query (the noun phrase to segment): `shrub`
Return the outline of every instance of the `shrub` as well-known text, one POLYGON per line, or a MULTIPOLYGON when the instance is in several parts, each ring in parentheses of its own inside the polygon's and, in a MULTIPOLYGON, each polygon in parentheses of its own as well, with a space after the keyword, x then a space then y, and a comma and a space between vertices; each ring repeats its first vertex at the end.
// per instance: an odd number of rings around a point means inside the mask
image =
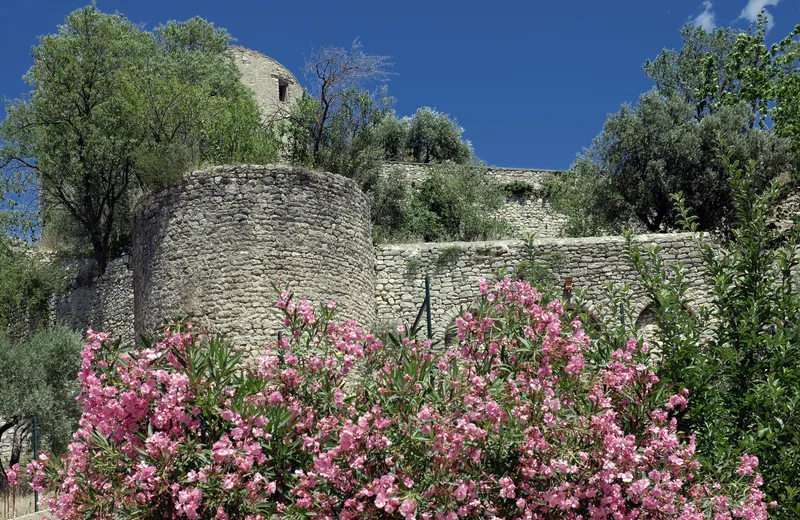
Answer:
MULTIPOLYGON (((743 168, 733 160, 729 150, 721 161, 722 168, 728 172, 733 205, 734 224, 730 241, 713 248, 707 240, 699 240, 703 262, 709 274, 711 298, 707 305, 697 305, 686 282, 686 266, 666 267, 659 249, 640 249, 628 240, 627 253, 641 277, 655 315, 655 343, 664 354, 656 372, 665 382, 689 388, 694 394, 693 405, 678 417, 680 428, 698 433, 698 453, 704 462, 704 471, 710 473, 727 468, 738 453, 748 452, 759 457, 767 483, 765 493, 780 504, 773 517, 782 519, 797 518, 800 513, 800 424, 796 413, 800 402, 800 332, 796 318, 800 313, 800 296, 796 288, 799 237, 796 228, 782 233, 770 223, 770 212, 780 192, 780 183, 775 181, 761 193, 753 162, 743 168)), ((682 194, 676 194, 676 214, 694 232, 698 231, 697 220, 686 206, 682 194)))
POLYGON ((485 240, 503 236, 507 228, 505 222, 493 217, 492 212, 500 207, 505 202, 502 190, 491 182, 483 168, 472 165, 460 165, 451 163, 432 166, 430 174, 422 183, 419 190, 410 201, 407 220, 407 227, 409 235, 421 237, 426 241, 464 241, 485 240))
POLYGON ((74 375, 80 366, 81 335, 64 327, 57 327, 52 330, 38 330, 25 340, 12 339, 0 332, 0 427, 0 442, 10 448, 7 453, 4 449, 0 463, 0 495, 5 489, 5 474, 4 469, 19 463, 24 454, 22 449, 32 441, 32 418, 37 415, 42 446, 51 451, 59 454, 65 451, 78 422, 81 410, 75 401, 79 387, 74 375))
POLYGON ((695 438, 679 435, 672 412, 686 405, 685 391, 669 396, 647 365, 646 347, 631 339, 595 369, 585 361, 590 341, 577 320, 565 320, 559 301, 540 306, 541 294, 527 283, 504 280, 491 287, 481 282, 482 298, 458 320, 458 344, 441 354, 431 350, 431 342, 408 337, 403 326, 382 341, 351 323, 333 322, 333 303, 318 311, 284 292, 279 299, 289 333, 248 364, 219 339, 202 334, 190 323, 168 326, 161 340, 141 350, 122 349, 104 334, 90 333, 81 371, 83 418, 64 461, 44 456, 30 465, 36 488, 54 490, 51 508, 62 519, 128 517, 151 518, 416 518, 449 520, 459 518, 712 518, 767 518, 760 476, 754 473, 756 459, 744 455, 726 486, 696 480, 695 438), (349 375, 358 366, 359 377, 349 375))

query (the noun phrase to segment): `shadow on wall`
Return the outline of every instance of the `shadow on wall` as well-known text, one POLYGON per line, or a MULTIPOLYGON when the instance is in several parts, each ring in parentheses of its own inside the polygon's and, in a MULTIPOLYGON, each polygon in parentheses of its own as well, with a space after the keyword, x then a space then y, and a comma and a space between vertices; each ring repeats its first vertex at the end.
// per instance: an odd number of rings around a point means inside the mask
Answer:
POLYGON ((101 276, 94 260, 81 260, 69 262, 63 266, 71 275, 74 281, 67 292, 54 296, 52 303, 52 322, 62 322, 71 328, 85 333, 87 329, 112 332, 124 342, 132 342, 134 337, 133 328, 133 302, 132 271, 125 266, 121 257, 109 262, 106 272, 101 276))

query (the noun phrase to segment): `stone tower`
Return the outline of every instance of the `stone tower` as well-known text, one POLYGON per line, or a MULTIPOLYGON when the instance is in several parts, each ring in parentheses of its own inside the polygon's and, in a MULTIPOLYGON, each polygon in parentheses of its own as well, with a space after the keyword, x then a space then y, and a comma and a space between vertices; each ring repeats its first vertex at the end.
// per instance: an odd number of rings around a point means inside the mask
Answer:
POLYGON ((293 74, 285 67, 273 59, 258 52, 238 46, 230 47, 235 64, 241 73, 243 83, 253 91, 263 119, 269 121, 286 118, 294 104, 302 97, 303 89, 293 74))

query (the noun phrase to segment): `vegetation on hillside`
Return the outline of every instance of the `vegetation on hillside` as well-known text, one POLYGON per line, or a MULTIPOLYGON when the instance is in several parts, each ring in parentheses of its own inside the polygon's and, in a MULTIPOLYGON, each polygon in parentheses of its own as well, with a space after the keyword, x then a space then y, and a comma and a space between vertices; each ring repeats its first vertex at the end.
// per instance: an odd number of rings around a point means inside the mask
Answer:
POLYGON ((610 115, 601 133, 577 159, 570 172, 557 183, 553 200, 556 207, 570 216, 567 233, 574 236, 590 236, 602 230, 616 232, 635 221, 652 231, 664 231, 676 228, 678 215, 673 211, 670 195, 680 190, 695 211, 701 229, 729 232, 734 220, 731 190, 727 182, 727 173, 714 158, 717 133, 730 145, 733 159, 745 162, 754 160, 759 164, 753 181, 758 191, 780 175, 795 180, 798 161, 800 119, 797 115, 800 96, 800 25, 779 43, 769 46, 765 42, 767 21, 763 16, 747 32, 721 27, 710 32, 689 24, 681 32, 683 47, 677 50, 665 50, 653 60, 645 63, 645 73, 654 83, 653 89, 641 97, 636 105, 624 105, 618 113, 610 115))

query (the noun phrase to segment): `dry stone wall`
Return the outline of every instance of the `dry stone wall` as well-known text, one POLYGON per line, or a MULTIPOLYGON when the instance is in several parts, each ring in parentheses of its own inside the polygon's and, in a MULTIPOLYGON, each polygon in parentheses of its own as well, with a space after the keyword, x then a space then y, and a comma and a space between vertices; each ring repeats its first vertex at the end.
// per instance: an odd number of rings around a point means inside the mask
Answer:
MULTIPOLYGON (((427 272, 431 277, 431 299, 434 330, 440 335, 463 306, 478 297, 478 279, 488 277, 501 268, 511 269, 524 258, 522 241, 497 241, 490 242, 402 244, 378 246, 376 252, 376 322, 383 327, 395 326, 405 321, 412 321, 424 299, 424 277, 427 272)), ((571 276, 576 289, 584 289, 591 310, 603 306, 603 289, 607 282, 626 283, 632 288, 634 306, 632 314, 644 325, 648 315, 645 296, 631 265, 622 256, 624 240, 621 236, 571 239, 539 239, 535 241, 535 249, 538 259, 561 257, 561 261, 552 266, 554 274, 561 278, 571 276)), ((643 235, 635 237, 635 242, 642 245, 656 244, 661 247, 666 263, 683 262, 686 266, 693 297, 697 304, 708 303, 709 297, 699 249, 689 234, 667 235, 643 235)))
POLYGON ((495 216, 507 222, 512 236, 524 237, 526 233, 532 233, 541 238, 551 238, 561 236, 567 221, 567 217, 553 210, 547 199, 538 197, 525 197, 509 196, 505 205, 495 212, 495 216))
POLYGON ((53 298, 52 305, 52 314, 54 321, 63 322, 72 328, 85 333, 87 329, 112 332, 126 344, 134 341, 133 313, 133 272, 125 266, 120 258, 109 262, 105 274, 99 276, 94 260, 75 261, 65 265, 71 281, 68 291, 53 298))
MULTIPOLYGON (((512 268, 524 258, 522 240, 482 242, 372 245, 368 204, 354 182, 339 176, 282 166, 221 167, 190 173, 178 184, 141 200, 133 218, 133 275, 116 259, 102 278, 80 275, 72 291, 55 301, 55 315, 78 329, 94 328, 108 330, 128 340, 141 333, 151 333, 173 311, 179 310, 202 318, 212 329, 230 337, 239 348, 257 348, 274 337, 280 327, 272 284, 292 289, 297 295, 319 303, 336 300, 343 318, 353 318, 366 328, 412 320, 424 297, 424 273, 432 275, 434 324, 439 334, 461 307, 477 296, 477 280, 503 268, 512 268)), ((534 242, 538 258, 561 258, 552 266, 556 277, 572 276, 576 288, 585 290, 589 304, 601 307, 605 283, 626 283, 633 289, 635 307, 631 313, 643 326, 651 319, 637 275, 623 256, 623 237, 569 239, 540 237, 534 242)), ((637 235, 637 243, 659 245, 667 263, 685 262, 696 305, 709 302, 698 248, 690 235, 680 234, 637 235)))
MULTIPOLYGON (((499 184, 507 184, 515 182, 524 182, 532 186, 537 189, 540 189, 549 176, 556 172, 552 170, 514 168, 506 168, 491 166, 487 166, 485 169, 490 178, 499 184)), ((381 172, 385 175, 395 171, 400 171, 410 184, 417 188, 429 175, 433 164, 423 163, 399 162, 386 162, 381 167, 381 172)))
POLYGON ((225 334, 240 348, 257 348, 273 338, 280 326, 272 284, 290 289, 299 295, 317 303, 336 300, 343 318, 352 318, 369 328, 374 320, 374 260, 369 209, 366 199, 353 181, 333 174, 308 172, 297 168, 269 166, 217 167, 188 174, 180 183, 141 201, 133 214, 133 250, 136 332, 152 332, 169 312, 179 309, 202 318, 216 331, 225 334))
MULTIPOLYGON (((522 237, 526 233, 533 233, 539 237, 560 237, 566 223, 566 216, 556 212, 547 199, 535 194, 540 192, 549 176, 558 173, 550 170, 507 168, 488 166, 485 171, 491 180, 500 185, 523 183, 532 189, 533 194, 520 196, 509 195, 505 205, 496 212, 495 216, 504 220, 509 224, 511 236, 522 237)), ((390 162, 382 165, 382 175, 389 175, 398 171, 410 186, 418 188, 429 175, 432 165, 421 163, 390 162)))

